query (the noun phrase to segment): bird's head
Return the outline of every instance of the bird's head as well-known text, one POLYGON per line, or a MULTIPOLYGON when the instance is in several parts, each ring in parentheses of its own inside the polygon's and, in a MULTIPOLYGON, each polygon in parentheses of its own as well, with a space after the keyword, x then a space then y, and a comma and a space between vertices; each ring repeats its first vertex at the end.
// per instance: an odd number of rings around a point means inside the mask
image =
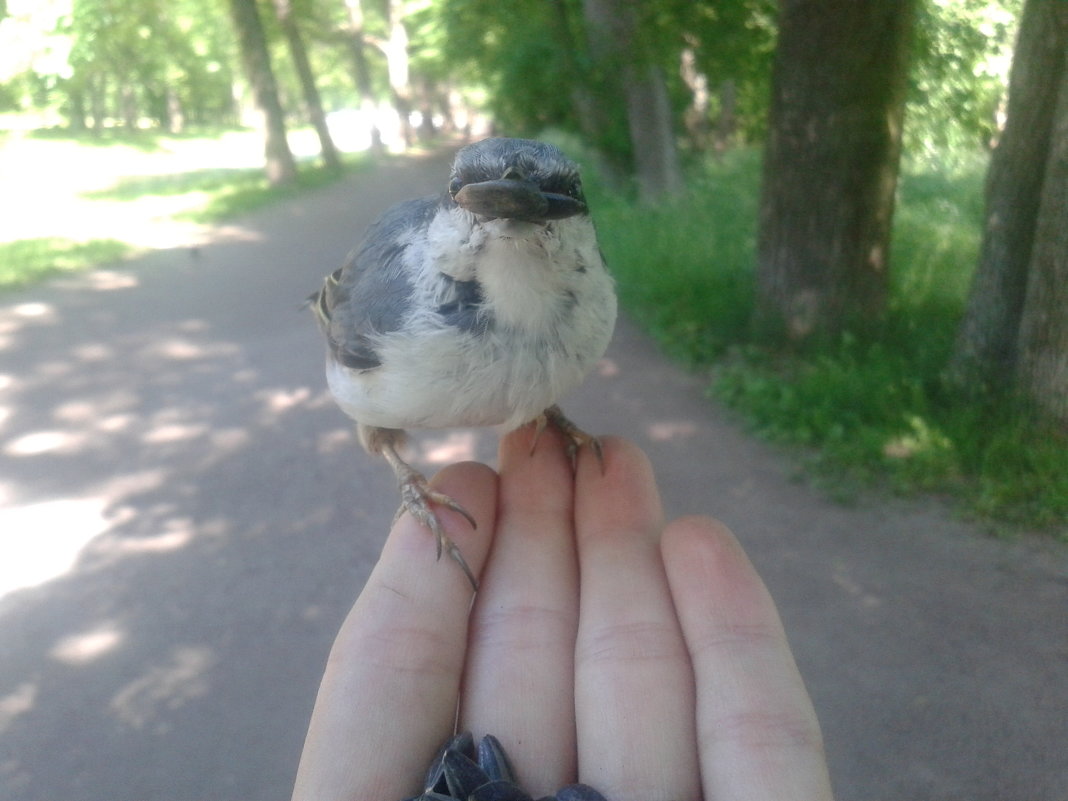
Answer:
POLYGON ((490 138, 464 147, 456 154, 447 191, 457 205, 485 219, 506 219, 540 224, 587 213, 578 167, 555 146, 532 140, 504 138, 490 138))

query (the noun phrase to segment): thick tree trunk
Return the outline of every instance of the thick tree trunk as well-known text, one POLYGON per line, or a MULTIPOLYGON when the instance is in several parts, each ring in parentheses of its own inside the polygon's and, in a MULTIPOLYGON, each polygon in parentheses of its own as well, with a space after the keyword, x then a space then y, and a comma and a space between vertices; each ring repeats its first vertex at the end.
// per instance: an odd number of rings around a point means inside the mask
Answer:
POLYGON ((626 116, 629 147, 612 147, 610 140, 606 152, 628 153, 642 200, 652 202, 663 196, 680 190, 683 184, 678 158, 671 110, 664 73, 639 46, 637 5, 630 0, 583 0, 583 10, 589 42, 589 51, 600 81, 593 88, 599 106, 608 113, 622 105, 626 116))
MULTIPOLYGON (((1051 135, 1051 145, 1040 202, 1020 328, 1019 345, 1018 380, 1020 388, 1039 410, 1068 430, 1068 66, 1061 71, 1059 93, 1051 135)), ((1062 57, 1068 60, 1068 46, 1062 57)))
POLYGON ((1065 54, 1068 45, 1068 4, 1037 0, 1029 0, 1023 11, 1011 73, 1006 124, 999 143, 992 155, 987 177, 985 229, 981 253, 949 369, 950 378, 960 389, 979 394, 989 389, 1001 390, 1010 385, 1016 372, 1020 328, 1045 173, 1050 157, 1051 131, 1058 90, 1067 68, 1065 54))
POLYGON ((884 311, 888 284, 889 241, 899 163, 913 0, 782 0, 780 33, 773 74, 769 137, 766 151, 760 217, 757 280, 757 325, 765 331, 797 343, 819 335, 833 335, 855 322, 877 319, 884 311))
POLYGON ((246 75, 253 92, 254 102, 264 116, 265 139, 266 176, 272 185, 281 185, 295 180, 297 173, 296 165, 287 141, 284 117, 270 60, 261 20, 254 0, 230 0, 230 9, 238 36, 238 42, 246 75))
POLYGON ((322 159, 324 164, 328 169, 337 171, 341 169, 340 157, 330 134, 320 96, 301 33, 293 14, 291 0, 274 0, 274 7, 282 31, 284 35, 300 81, 309 119, 319 139, 322 159))

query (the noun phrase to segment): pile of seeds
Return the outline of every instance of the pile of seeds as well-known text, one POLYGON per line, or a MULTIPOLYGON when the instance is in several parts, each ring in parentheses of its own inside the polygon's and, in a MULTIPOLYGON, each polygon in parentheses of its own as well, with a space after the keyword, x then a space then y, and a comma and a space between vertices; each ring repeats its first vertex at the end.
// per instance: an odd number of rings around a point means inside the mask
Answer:
MULTIPOLYGON (((499 741, 492 735, 483 736, 476 749, 472 733, 464 732, 445 742, 432 762, 425 778, 423 793, 405 801, 534 801, 530 795, 516 784, 514 771, 499 741)), ((600 793, 585 784, 573 784, 562 788, 554 795, 543 797, 537 801, 607 801, 600 793)))

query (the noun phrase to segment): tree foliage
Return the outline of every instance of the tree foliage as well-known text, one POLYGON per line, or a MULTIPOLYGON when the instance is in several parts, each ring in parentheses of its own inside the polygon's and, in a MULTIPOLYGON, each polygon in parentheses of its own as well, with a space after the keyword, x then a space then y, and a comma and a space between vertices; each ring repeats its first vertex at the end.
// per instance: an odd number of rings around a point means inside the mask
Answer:
MULTIPOLYGON (((605 92, 605 86, 622 65, 592 57, 589 48, 590 33, 585 22, 581 0, 521 0, 506 4, 485 0, 443 0, 441 8, 446 34, 445 58, 467 81, 485 84, 493 117, 506 129, 528 133, 551 127, 588 135, 581 116, 589 110, 574 101, 576 91, 605 92)), ((692 53, 698 70, 713 87, 732 80, 740 89, 739 122, 744 133, 751 138, 762 129, 768 76, 775 35, 773 0, 749 0, 728 4, 696 3, 683 0, 633 4, 638 17, 627 58, 657 66, 666 76, 676 116, 680 117, 692 100, 692 92, 679 72, 684 50, 692 53)), ((600 147, 609 154, 628 158, 629 141, 623 109, 618 107, 598 134, 600 147)))
MULTIPOLYGON (((292 19, 308 44, 310 66, 328 111, 389 99, 391 92, 385 49, 390 37, 390 16, 402 15, 407 35, 412 103, 418 109, 449 116, 449 95, 486 108, 503 130, 531 134, 550 127, 578 133, 624 164, 630 160, 630 143, 622 100, 594 127, 577 96, 602 93, 617 66, 598 64, 590 55, 582 0, 405 0, 359 2, 367 75, 358 82, 353 65, 350 0, 292 0, 292 19)), ((242 79, 237 51, 224 4, 198 0, 7 0, 0 16, 0 110, 50 109, 74 127, 150 122, 167 129, 186 124, 231 124, 238 120, 234 84, 242 79)), ((627 58, 652 65, 664 74, 680 142, 691 151, 764 137, 771 58, 777 37, 777 0, 739 0, 729 3, 687 0, 647 0, 630 4, 638 19, 627 58)), ((996 135, 1013 29, 1022 0, 926 0, 919 4, 911 80, 907 145, 915 151, 987 143, 996 135)), ((274 14, 262 13, 283 105, 291 116, 301 114, 303 90, 274 14)))
POLYGON ((1003 123, 1005 95, 1015 31, 1023 0, 928 0, 918 5, 910 78, 909 117, 906 132, 906 148, 914 154, 930 156, 957 149, 971 150, 992 146, 1003 123))

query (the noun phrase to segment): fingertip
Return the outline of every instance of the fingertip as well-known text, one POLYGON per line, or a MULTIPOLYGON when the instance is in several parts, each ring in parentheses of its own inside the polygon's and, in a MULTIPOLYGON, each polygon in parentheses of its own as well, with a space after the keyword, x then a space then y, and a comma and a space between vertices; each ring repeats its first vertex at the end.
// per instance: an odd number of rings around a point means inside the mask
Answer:
POLYGON ((692 515, 675 519, 665 526, 661 542, 661 547, 666 559, 670 555, 684 560, 692 554, 708 552, 720 559, 729 558, 746 557, 740 545, 730 529, 722 522, 712 517, 701 515, 692 515))
POLYGON ((528 514, 535 510, 571 513, 573 490, 574 472, 567 454, 567 442, 554 426, 548 426, 539 433, 533 423, 506 434, 500 442, 500 508, 503 517, 513 510, 528 514))
POLYGON ((694 515, 676 519, 666 525, 661 538, 662 557, 670 576, 674 574, 679 579, 722 586, 727 582, 734 583, 741 577, 757 578, 749 559, 739 542, 730 529, 719 520, 706 516, 694 515))
MULTIPOLYGON (((497 491, 497 475, 490 467, 474 462, 462 462, 445 467, 430 479, 430 487, 454 500, 475 520, 475 526, 460 512, 442 504, 432 503, 432 510, 448 537, 457 547, 476 580, 482 572, 496 525, 497 491)), ((402 513, 392 526, 380 559, 370 580, 382 580, 391 585, 424 588, 419 594, 444 592, 453 589, 458 597, 468 597, 471 587, 460 566, 445 554, 438 558, 436 538, 431 530, 407 513, 402 513), (455 581, 456 575, 463 579, 462 583, 455 581)))
POLYGON ((532 458, 551 469, 561 469, 565 466, 569 468, 567 454, 567 444, 563 436, 554 425, 546 425, 540 429, 536 423, 529 423, 503 435, 499 448, 500 469, 502 473, 517 468, 529 468, 532 458))
MULTIPOLYGON (((468 461, 448 465, 436 474, 430 482, 434 488, 453 498, 469 512, 476 522, 478 530, 493 531, 498 485, 498 476, 493 469, 482 463, 468 461)), ((458 513, 446 508, 441 510, 443 517, 448 516, 450 521, 445 526, 450 535, 464 524, 470 527, 468 522, 458 513)))
POLYGON ((582 530, 632 528, 658 529, 662 519, 661 503, 652 465, 648 457, 640 447, 624 438, 609 436, 601 439, 603 458, 603 466, 592 449, 583 448, 580 452, 576 481, 576 516, 582 530))
POLYGON ((738 540, 726 525, 710 517, 692 516, 673 521, 666 526, 660 541, 661 555, 671 590, 684 625, 694 610, 699 610, 696 617, 705 621, 716 620, 749 621, 758 627, 779 632, 781 628, 774 602, 767 588, 738 540))
POLYGON ((581 448, 579 452, 579 469, 607 475, 609 471, 634 470, 642 470, 651 475, 652 469, 648 457, 640 447, 626 438, 610 435, 597 438, 601 446, 600 456, 593 448, 581 448))
MULTIPOLYGON (((293 798, 348 798, 401 797, 411 794, 413 781, 439 743, 452 729, 465 656, 472 586, 459 567, 446 557, 435 561, 436 544, 433 532, 406 513, 393 524, 380 558, 334 642, 315 708, 293 798), (373 743, 366 734, 374 731, 373 743)), ((430 481, 432 488, 453 498, 475 517, 481 530, 475 531, 462 515, 436 503, 432 507, 450 539, 455 541, 476 577, 481 573, 490 544, 496 505, 496 473, 483 465, 464 463, 444 468, 430 481)))

